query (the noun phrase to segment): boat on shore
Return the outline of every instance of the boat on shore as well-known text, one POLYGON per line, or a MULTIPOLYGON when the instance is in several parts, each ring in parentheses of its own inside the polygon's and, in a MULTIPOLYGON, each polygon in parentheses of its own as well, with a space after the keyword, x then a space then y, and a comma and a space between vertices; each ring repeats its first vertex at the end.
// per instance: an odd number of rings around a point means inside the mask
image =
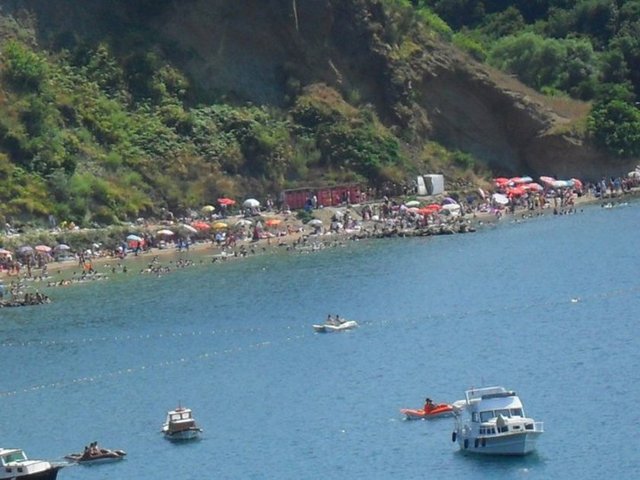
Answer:
POLYGON ((179 406, 175 409, 168 412, 165 422, 162 428, 163 433, 167 439, 176 441, 189 440, 195 439, 199 437, 202 430, 197 426, 191 409, 179 406))
POLYGON ((452 441, 458 441, 461 451, 492 455, 525 455, 535 450, 537 440, 543 432, 543 423, 525 416, 523 405, 520 399, 514 391, 510 391, 500 386, 496 386, 467 390, 465 394, 465 401, 461 414, 456 415, 455 429, 452 435, 452 441))
POLYGON ((12 448, 0 448, 0 480, 20 480, 24 479, 33 480, 55 480, 59 470, 65 465, 61 464, 54 464, 45 460, 30 460, 22 449, 12 448))
POLYGON ((354 320, 347 320, 337 324, 330 323, 320 324, 314 324, 313 327, 314 330, 319 333, 326 333, 337 332, 354 329, 358 327, 358 323, 354 320))

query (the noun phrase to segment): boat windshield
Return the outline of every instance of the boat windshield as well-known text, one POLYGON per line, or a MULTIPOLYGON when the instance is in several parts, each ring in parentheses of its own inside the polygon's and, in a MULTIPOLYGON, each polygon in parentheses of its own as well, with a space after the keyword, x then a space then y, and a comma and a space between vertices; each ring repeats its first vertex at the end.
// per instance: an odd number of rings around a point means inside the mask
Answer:
POLYGON ((27 460, 26 455, 21 451, 16 451, 18 452, 13 452, 3 456, 1 461, 5 464, 6 464, 14 462, 19 462, 27 460))
POLYGON ((173 421, 177 421, 185 419, 189 419, 192 417, 191 416, 190 412, 185 412, 181 413, 171 414, 171 420, 173 421))
POLYGON ((482 411, 484 412, 480 412, 480 418, 481 422, 486 422, 495 417, 497 417, 496 416, 493 411, 482 411))
POLYGON ((515 417, 523 417, 523 412, 521 408, 515 408, 511 409, 501 409, 493 411, 486 411, 480 412, 480 422, 486 422, 492 419, 501 415, 506 418, 515 417))

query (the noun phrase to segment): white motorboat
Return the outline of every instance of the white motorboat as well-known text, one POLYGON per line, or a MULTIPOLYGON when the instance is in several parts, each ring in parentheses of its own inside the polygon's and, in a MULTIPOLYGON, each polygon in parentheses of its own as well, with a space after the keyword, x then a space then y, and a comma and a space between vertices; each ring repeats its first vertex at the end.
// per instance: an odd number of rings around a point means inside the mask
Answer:
POLYGON ((59 470, 65 465, 61 464, 53 464, 48 461, 42 460, 29 460, 23 450, 14 448, 0 448, 0 480, 20 480, 24 479, 33 480, 55 480, 59 470))
POLYGON ((72 453, 65 456, 66 459, 72 462, 76 462, 79 464, 92 465, 96 464, 109 463, 121 460, 125 458, 126 454, 125 450, 118 449, 114 450, 102 448, 98 448, 97 443, 92 445, 94 448, 87 446, 83 453, 72 453))
POLYGON ((179 406, 174 410, 168 411, 164 425, 163 423, 162 431, 166 438, 177 441, 182 440, 189 440, 197 438, 203 430, 197 426, 193 417, 191 409, 179 406))
POLYGON ((349 330, 358 327, 358 323, 353 320, 347 320, 337 324, 330 323, 320 324, 314 324, 313 327, 316 332, 321 333, 339 332, 340 331, 349 330))
POLYGON ((543 433, 543 422, 538 422, 525 416, 522 402, 515 392, 507 390, 500 386, 496 386, 467 390, 465 394, 465 401, 462 409, 456 417, 455 429, 452 435, 452 441, 457 441, 462 451, 493 455, 525 455, 535 450, 538 437, 543 433))

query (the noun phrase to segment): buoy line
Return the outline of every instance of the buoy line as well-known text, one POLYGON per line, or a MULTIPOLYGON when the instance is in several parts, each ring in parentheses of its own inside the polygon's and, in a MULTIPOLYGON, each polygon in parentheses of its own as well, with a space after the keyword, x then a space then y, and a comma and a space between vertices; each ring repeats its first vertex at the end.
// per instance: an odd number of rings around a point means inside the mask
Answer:
MULTIPOLYGON (((243 346, 238 346, 211 352, 207 352, 196 355, 192 357, 182 357, 171 360, 162 361, 157 363, 132 367, 121 368, 111 371, 79 377, 68 380, 60 380, 37 384, 9 391, 0 392, 0 398, 15 396, 19 394, 31 393, 53 388, 62 388, 77 385, 89 384, 111 379, 125 375, 134 374, 160 368, 164 369, 171 366, 175 366, 191 364, 202 361, 210 361, 225 355, 231 355, 243 352, 246 350, 263 349, 273 346, 277 342, 269 341, 263 341, 243 346)), ((284 342, 296 341, 307 336, 305 335, 289 336, 282 340, 284 342)))
MULTIPOLYGON (((199 354, 192 357, 182 357, 153 364, 119 369, 95 375, 80 377, 69 380, 62 380, 29 386, 9 391, 0 392, 0 398, 47 389, 92 383, 125 375, 171 366, 191 364, 200 361, 209 361, 225 355, 236 354, 247 350, 268 348, 278 344, 302 340, 318 334, 310 330, 309 324, 283 327, 291 332, 305 328, 305 333, 288 336, 278 340, 261 341, 242 346, 238 346, 199 354)), ((638 293, 640 286, 602 292, 588 297, 577 296, 560 300, 549 301, 525 304, 511 305, 495 308, 486 308, 473 311, 435 313, 417 319, 413 318, 382 320, 360 321, 360 325, 377 326, 404 321, 415 323, 422 323, 426 320, 458 319, 473 316, 488 315, 542 307, 554 307, 565 306, 572 309, 577 304, 594 300, 613 298, 638 293)), ((65 344, 89 344, 96 342, 116 340, 121 341, 148 339, 187 337, 202 336, 205 332, 211 335, 253 332, 262 332, 267 329, 253 327, 248 329, 215 329, 208 332, 199 331, 160 333, 156 335, 151 334, 96 337, 70 340, 33 341, 25 342, 5 342, 0 345, 4 347, 27 346, 41 346, 65 344)))
MULTIPOLYGON (((612 298, 639 293, 640 286, 604 291, 591 296, 582 296, 576 295, 572 297, 541 302, 523 303, 454 312, 430 313, 418 318, 389 318, 377 320, 368 320, 356 319, 360 325, 374 326, 379 325, 383 326, 404 321, 411 323, 423 323, 429 320, 435 320, 460 319, 485 315, 499 314, 542 308, 569 306, 594 300, 612 298)), ((33 347, 43 347, 63 345, 83 345, 105 342, 138 342, 142 340, 153 340, 167 338, 180 338, 223 335, 230 335, 252 333, 262 333, 273 328, 252 327, 250 328, 232 328, 205 330, 162 332, 155 334, 123 335, 90 337, 71 339, 35 340, 21 342, 7 341, 0 343, 0 348, 33 347)), ((298 330, 309 330, 308 324, 282 326, 282 329, 294 332, 298 330)))

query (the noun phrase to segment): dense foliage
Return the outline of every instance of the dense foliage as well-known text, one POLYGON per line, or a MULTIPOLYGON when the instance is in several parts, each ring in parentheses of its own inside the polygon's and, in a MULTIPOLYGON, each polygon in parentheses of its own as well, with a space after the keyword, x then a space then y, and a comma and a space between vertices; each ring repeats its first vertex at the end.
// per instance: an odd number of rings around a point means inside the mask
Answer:
POLYGON ((405 161, 398 140, 371 114, 365 114, 348 105, 338 92, 323 86, 299 96, 290 113, 258 106, 223 103, 187 103, 191 88, 186 77, 158 54, 134 52, 128 57, 118 59, 106 42, 90 48, 81 44, 54 54, 35 49, 27 42, 9 38, 2 45, 0 120, 0 215, 13 221, 38 218, 45 221, 69 221, 79 225, 110 224, 169 211, 180 213, 215 201, 218 196, 256 196, 279 193, 284 187, 358 180, 375 186, 390 179, 403 180, 401 167, 405 161), (350 109, 350 113, 333 123, 328 116, 311 123, 306 117, 323 101, 325 109, 350 109))
POLYGON ((386 15, 362 16, 370 48, 379 56, 375 61, 389 70, 379 72, 396 124, 392 130, 379 121, 375 108, 351 84, 342 91, 322 84, 302 84, 294 77, 287 78, 287 106, 278 108, 235 102, 221 95, 199 91, 163 52, 145 23, 176 3, 171 0, 116 0, 99 23, 106 33, 88 41, 78 35, 52 31, 45 50, 39 43, 32 24, 0 13, 0 220, 51 222, 71 221, 79 225, 111 224, 170 211, 181 213, 215 201, 218 196, 273 195, 288 187, 357 181, 372 186, 403 182, 417 171, 437 165, 441 172, 452 166, 472 173, 479 168, 471 154, 447 150, 431 143, 408 145, 410 136, 400 128, 412 114, 411 65, 425 35, 450 41, 476 58, 508 72, 545 94, 570 96, 594 103, 588 126, 594 141, 619 156, 639 155, 640 123, 637 109, 640 91, 640 1, 582 0, 537 0, 523 3, 492 0, 370 0, 373 7, 386 6, 386 15))
POLYGON ((640 25, 640 0, 542 0, 515 2, 500 0, 410 0, 411 4, 417 11, 439 16, 454 32, 453 40, 456 45, 468 51, 474 57, 515 75, 524 83, 544 93, 555 95, 569 95, 575 98, 595 102, 589 121, 590 132, 596 142, 618 156, 636 155, 639 149, 640 125, 636 120, 640 101, 640 25), (612 99, 611 90, 616 91, 624 90, 629 94, 612 99))

